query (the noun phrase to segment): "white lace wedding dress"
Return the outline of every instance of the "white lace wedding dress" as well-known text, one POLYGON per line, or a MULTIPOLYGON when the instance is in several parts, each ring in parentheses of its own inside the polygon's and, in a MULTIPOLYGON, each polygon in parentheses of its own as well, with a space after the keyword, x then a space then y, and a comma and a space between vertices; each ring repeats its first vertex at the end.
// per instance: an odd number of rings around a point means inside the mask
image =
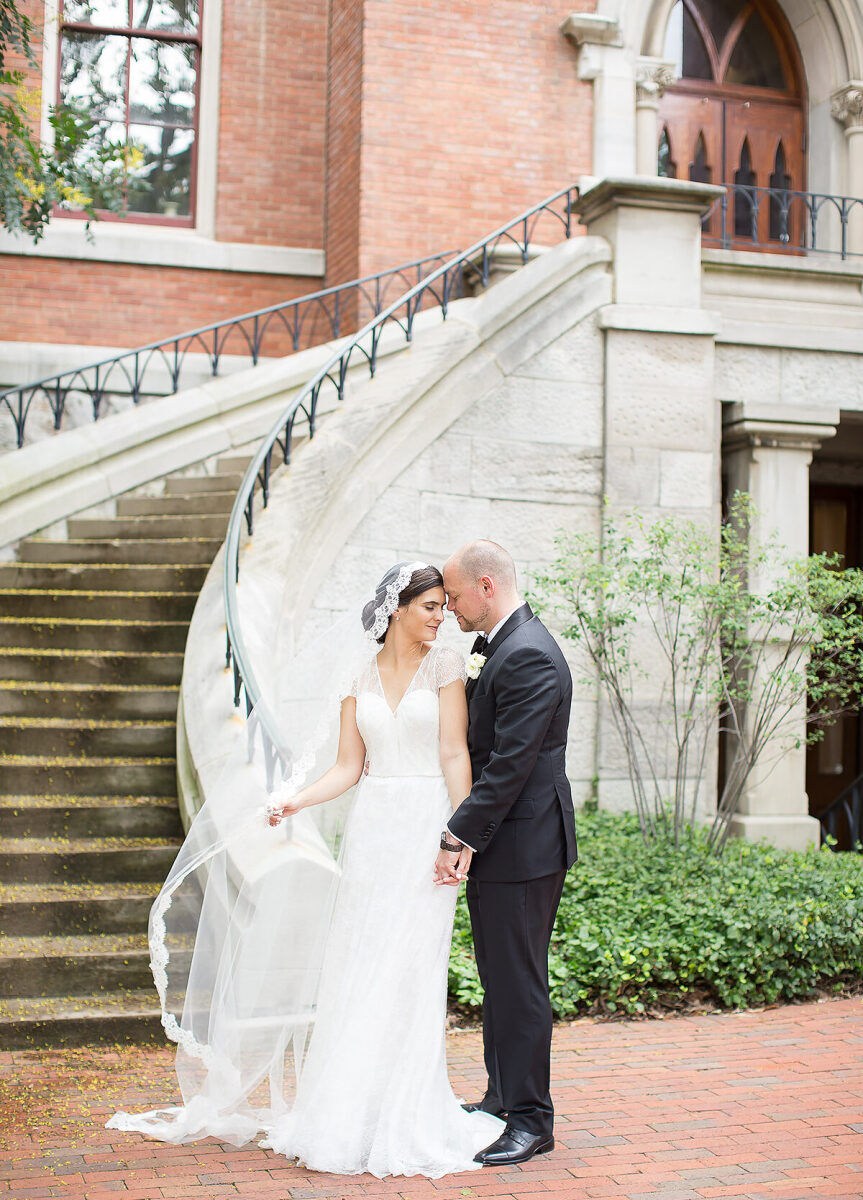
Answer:
POLYGON ((431 647, 394 712, 385 696, 375 658, 351 691, 357 698, 357 722, 367 749, 369 773, 361 779, 345 833, 341 880, 324 961, 314 1027, 291 1111, 277 1121, 261 1144, 317 1170, 339 1173, 369 1172, 377 1176, 419 1174, 431 1177, 478 1168, 473 1155, 500 1136, 504 1122, 486 1113, 466 1113, 453 1093, 447 1075, 444 1040, 448 962, 457 890, 433 884, 432 873, 441 831, 451 810, 439 757, 439 688, 465 675, 461 656, 444 647, 431 647))

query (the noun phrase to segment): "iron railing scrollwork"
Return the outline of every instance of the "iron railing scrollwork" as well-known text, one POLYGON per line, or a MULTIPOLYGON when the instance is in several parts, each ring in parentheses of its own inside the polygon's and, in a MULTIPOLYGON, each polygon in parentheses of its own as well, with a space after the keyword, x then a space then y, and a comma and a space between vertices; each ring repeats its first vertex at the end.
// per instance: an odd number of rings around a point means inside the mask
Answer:
POLYGON ((829 837, 833 847, 843 847, 863 854, 863 775, 860 775, 840 793, 837 797, 818 817, 822 831, 822 842, 826 842, 829 837))
POLYGON ((425 257, 396 267, 150 343, 62 373, 0 391, 0 401, 13 421, 17 448, 24 446, 28 419, 35 404, 46 404, 53 430, 60 430, 72 396, 88 405, 94 421, 100 418, 108 397, 124 397, 136 406, 148 394, 163 396, 178 392, 191 355, 205 357, 211 375, 216 378, 226 355, 248 357, 251 365, 256 365, 265 353, 281 356, 349 334, 382 311, 394 294, 419 282, 434 266, 446 262, 452 252, 425 257))
POLYGON ((263 440, 249 466, 236 496, 227 529, 223 570, 223 587, 227 634, 226 664, 233 673, 233 701, 237 708, 245 697, 249 756, 253 756, 259 730, 268 787, 273 787, 277 765, 284 769, 292 754, 260 690, 243 640, 237 590, 240 566, 239 554, 243 527, 251 534, 253 529, 256 497, 266 507, 275 458, 288 463, 297 422, 302 419, 310 437, 314 436, 321 391, 327 384, 334 389, 339 401, 344 400, 347 375, 352 358, 365 363, 372 378, 375 374, 380 340, 385 327, 394 323, 410 343, 416 316, 424 307, 438 306, 445 320, 450 302, 462 296, 466 281, 487 286, 496 257, 515 249, 522 265, 528 262, 539 221, 557 230, 558 237, 544 240, 544 244, 572 236, 571 208, 578 190, 572 185, 557 192, 434 269, 366 323, 341 349, 336 350, 299 392, 263 440))
POLYGON ((758 248, 767 250, 834 255, 843 260, 863 254, 863 250, 852 250, 849 244, 849 231, 853 219, 863 229, 863 198, 849 197, 772 187, 759 187, 742 184, 729 184, 703 219, 704 240, 726 249, 758 248))

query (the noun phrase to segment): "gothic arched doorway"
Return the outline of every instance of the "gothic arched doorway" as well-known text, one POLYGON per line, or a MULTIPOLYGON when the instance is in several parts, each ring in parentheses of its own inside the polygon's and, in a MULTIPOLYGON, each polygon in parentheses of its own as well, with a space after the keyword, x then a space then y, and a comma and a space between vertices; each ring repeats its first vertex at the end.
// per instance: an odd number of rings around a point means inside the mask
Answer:
MULTIPOLYGON (((798 49, 784 16, 770 0, 677 0, 668 19, 664 57, 677 63, 678 80, 665 92, 660 107, 660 173, 711 183, 742 186, 729 199, 724 230, 732 245, 783 243, 800 244, 796 224, 801 214, 781 198, 750 190, 764 188, 796 191, 805 190, 805 157, 804 82, 798 49)), ((713 217, 705 229, 706 241, 719 237, 719 217, 713 217)))

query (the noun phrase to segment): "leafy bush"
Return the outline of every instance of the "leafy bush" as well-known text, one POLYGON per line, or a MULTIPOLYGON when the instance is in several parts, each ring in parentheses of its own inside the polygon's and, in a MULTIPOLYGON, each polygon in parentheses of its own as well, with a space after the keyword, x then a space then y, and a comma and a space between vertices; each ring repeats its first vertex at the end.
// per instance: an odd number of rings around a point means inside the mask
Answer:
MULTIPOLYGON (((705 830, 697 829, 679 850, 668 837, 645 844, 635 814, 581 813, 579 819, 580 862, 569 873, 552 941, 550 960, 551 996, 555 1016, 568 1017, 587 1012, 642 1014, 656 1007, 684 1007, 697 998, 730 1008, 801 999, 825 987, 839 989, 863 979, 863 857, 814 849, 804 853, 779 850, 764 843, 730 842, 721 859, 710 853, 705 830)), ((482 995, 473 955, 468 914, 463 896, 458 906, 450 967, 450 995, 467 1009, 480 1005, 482 995)))

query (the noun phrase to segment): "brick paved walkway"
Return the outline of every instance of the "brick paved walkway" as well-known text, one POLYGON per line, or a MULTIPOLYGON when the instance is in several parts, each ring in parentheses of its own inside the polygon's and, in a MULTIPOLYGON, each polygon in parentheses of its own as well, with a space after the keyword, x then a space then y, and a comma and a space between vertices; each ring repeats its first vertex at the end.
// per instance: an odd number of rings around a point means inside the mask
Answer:
MULTIPOLYGON (((397 1200, 537 1200, 549 1192, 558 1200, 702 1200, 725 1197, 735 1200, 860 1200, 863 1195, 863 1006, 859 999, 842 999, 755 1013, 698 1016, 646 1022, 604 1023, 582 1020, 555 1030, 554 1077, 557 1112, 557 1151, 516 1169, 468 1173, 437 1180, 312 1175, 253 1145, 240 1151, 211 1142, 178 1148, 103 1129, 104 1118, 118 1106, 133 1109, 169 1102, 174 1095, 171 1050, 116 1048, 0 1054, 0 1120, 11 1155, 0 1169, 0 1200, 63 1196, 70 1200, 93 1200, 115 1194, 122 1200, 176 1200, 237 1196, 265 1200, 331 1200, 351 1196, 397 1200)), ((480 1038, 472 1032, 451 1035, 449 1049, 454 1085, 464 1095, 475 1096, 480 1080, 480 1038)))

